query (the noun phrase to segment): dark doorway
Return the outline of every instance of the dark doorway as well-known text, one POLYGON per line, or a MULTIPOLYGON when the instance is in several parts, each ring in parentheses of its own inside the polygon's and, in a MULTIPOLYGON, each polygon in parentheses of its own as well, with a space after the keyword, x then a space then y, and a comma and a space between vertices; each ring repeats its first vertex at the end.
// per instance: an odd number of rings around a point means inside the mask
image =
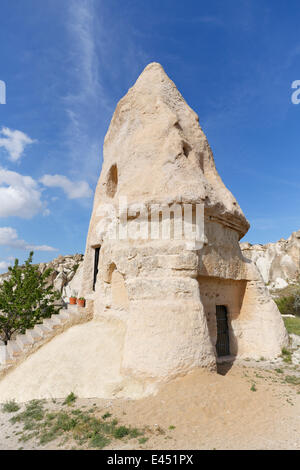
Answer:
POLYGON ((226 306, 221 305, 217 305, 216 308, 217 331, 217 339, 216 348, 218 357, 222 356, 226 356, 230 355, 230 350, 229 335, 227 315, 227 310, 226 306))
POLYGON ((94 267, 93 284, 93 291, 95 291, 95 287, 97 278, 98 270, 99 255, 100 253, 100 247, 96 247, 95 249, 94 260, 94 267))

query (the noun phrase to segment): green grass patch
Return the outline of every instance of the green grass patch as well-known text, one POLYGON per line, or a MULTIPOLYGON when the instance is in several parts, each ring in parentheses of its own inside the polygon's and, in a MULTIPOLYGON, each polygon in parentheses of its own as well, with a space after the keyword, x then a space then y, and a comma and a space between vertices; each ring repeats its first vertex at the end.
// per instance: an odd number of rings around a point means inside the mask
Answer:
POLYGON ((138 441, 139 443, 140 444, 145 444, 148 440, 150 438, 145 437, 141 437, 141 439, 140 437, 138 441))
POLYGON ((290 318, 292 317, 285 317, 283 318, 285 326, 289 334, 293 334, 300 335, 300 317, 290 318))
POLYGON ((16 400, 10 400, 3 404, 2 409, 3 413, 4 412, 10 413, 19 411, 20 407, 15 401, 16 400))
POLYGON ((25 410, 12 417, 10 421, 14 424, 18 423, 23 424, 23 430, 19 438, 20 442, 25 442, 34 438, 43 446, 55 440, 60 440, 57 444, 60 447, 69 441, 74 441, 80 446, 84 445, 93 448, 102 449, 108 445, 112 440, 142 438, 145 431, 131 426, 119 425, 117 419, 111 419, 112 415, 105 414, 102 418, 98 418, 91 414, 90 411, 85 412, 79 409, 74 409, 70 410, 66 408, 59 411, 49 411, 44 408, 44 401, 38 400, 33 400, 26 405, 25 410))

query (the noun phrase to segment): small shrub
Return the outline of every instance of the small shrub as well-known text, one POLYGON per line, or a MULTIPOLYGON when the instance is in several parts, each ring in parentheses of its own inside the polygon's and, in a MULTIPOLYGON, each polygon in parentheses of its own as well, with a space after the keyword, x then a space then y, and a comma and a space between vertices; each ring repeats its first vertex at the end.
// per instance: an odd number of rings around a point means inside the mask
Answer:
POLYGON ((251 388, 249 389, 254 392, 257 391, 255 384, 252 384, 251 388))
POLYGON ((16 400, 10 400, 12 401, 7 401, 7 402, 3 404, 2 409, 3 412, 7 412, 10 413, 18 411, 20 408, 20 406, 14 401, 16 400))
POLYGON ((106 419, 111 417, 113 415, 111 413, 107 412, 103 415, 102 414, 102 419, 106 420, 106 419))
POLYGON ((67 405, 69 406, 75 402, 77 398, 77 397, 72 391, 65 399, 63 403, 63 405, 67 405))
POLYGON ((169 430, 174 430, 175 428, 175 426, 174 425, 170 425, 169 428, 169 430))
POLYGON ((115 438, 120 439, 121 439, 126 436, 130 434, 130 429, 125 426, 118 426, 120 427, 116 428, 113 434, 115 438))

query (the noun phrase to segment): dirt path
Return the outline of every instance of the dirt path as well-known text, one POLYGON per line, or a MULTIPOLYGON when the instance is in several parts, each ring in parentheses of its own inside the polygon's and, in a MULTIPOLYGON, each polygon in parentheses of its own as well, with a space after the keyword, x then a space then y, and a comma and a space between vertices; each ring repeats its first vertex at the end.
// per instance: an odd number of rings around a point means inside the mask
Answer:
MULTIPOLYGON (((127 439, 114 440, 106 449, 288 449, 300 449, 300 386, 287 383, 285 379, 287 371, 279 372, 240 365, 236 365, 227 370, 228 366, 221 366, 220 371, 223 375, 200 370, 164 385, 156 395, 136 400, 77 399, 74 406, 84 410, 95 404, 95 415, 101 417, 107 410, 122 424, 143 428, 147 426, 146 436, 148 440, 141 445, 137 439, 127 439)), ((59 448, 59 441, 51 442, 41 448, 37 441, 19 442, 19 436, 23 425, 12 425, 9 420, 13 414, 0 412, 0 449, 29 449, 40 448, 48 449, 59 448)), ((46 405, 53 410, 61 408, 62 399, 55 402, 49 400, 46 405)), ((63 448, 79 448, 75 442, 64 443, 63 448)))

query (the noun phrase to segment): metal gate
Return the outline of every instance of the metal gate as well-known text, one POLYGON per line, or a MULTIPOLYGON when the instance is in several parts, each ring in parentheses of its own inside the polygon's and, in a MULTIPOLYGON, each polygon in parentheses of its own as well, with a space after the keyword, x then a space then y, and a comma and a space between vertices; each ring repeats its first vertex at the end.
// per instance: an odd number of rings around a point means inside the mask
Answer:
POLYGON ((228 327, 227 314, 227 310, 225 306, 221 305, 217 305, 216 308, 217 330, 217 339, 216 348, 218 357, 230 355, 229 332, 228 327))

